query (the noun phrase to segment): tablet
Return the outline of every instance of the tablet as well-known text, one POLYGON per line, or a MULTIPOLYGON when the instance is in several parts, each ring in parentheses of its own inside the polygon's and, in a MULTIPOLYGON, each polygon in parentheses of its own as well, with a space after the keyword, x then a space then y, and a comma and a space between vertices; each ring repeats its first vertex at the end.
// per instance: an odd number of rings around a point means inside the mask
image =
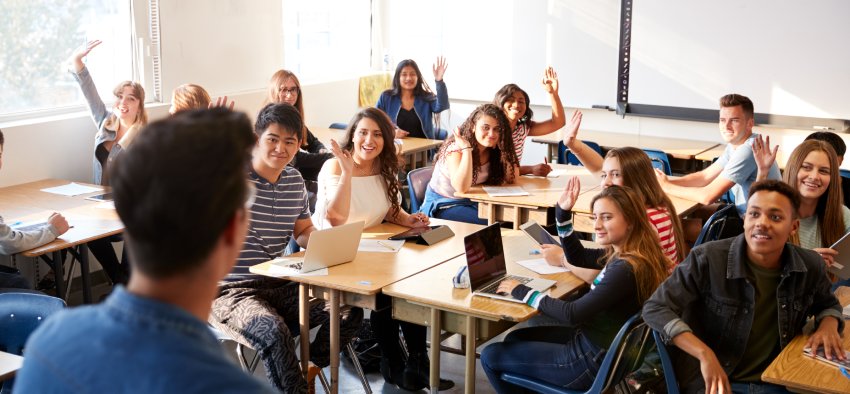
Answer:
POLYGON ((560 246, 559 240, 554 237, 534 220, 532 220, 520 226, 521 230, 530 237, 538 244, 548 244, 560 246))
POLYGON ((847 233, 829 248, 836 250, 838 254, 835 258, 832 266, 827 270, 842 279, 846 279, 850 278, 850 233, 847 233))
POLYGON ((84 198, 87 200, 101 202, 105 202, 114 200, 113 199, 111 191, 110 193, 101 194, 88 197, 84 198))
POLYGON ((418 240, 423 233, 427 232, 442 226, 429 226, 427 227, 419 227, 411 228, 405 232, 399 233, 389 237, 388 240, 418 240))

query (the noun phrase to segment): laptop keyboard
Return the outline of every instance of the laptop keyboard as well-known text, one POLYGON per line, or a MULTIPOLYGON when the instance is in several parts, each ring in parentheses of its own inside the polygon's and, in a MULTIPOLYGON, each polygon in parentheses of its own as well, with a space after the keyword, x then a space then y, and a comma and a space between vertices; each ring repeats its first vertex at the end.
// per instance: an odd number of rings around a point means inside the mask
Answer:
POLYGON ((511 275, 507 275, 500 280, 495 281, 477 291, 481 293, 494 294, 498 295, 497 290, 501 282, 508 279, 512 280, 516 280, 522 284, 526 284, 532 280, 532 278, 511 275))

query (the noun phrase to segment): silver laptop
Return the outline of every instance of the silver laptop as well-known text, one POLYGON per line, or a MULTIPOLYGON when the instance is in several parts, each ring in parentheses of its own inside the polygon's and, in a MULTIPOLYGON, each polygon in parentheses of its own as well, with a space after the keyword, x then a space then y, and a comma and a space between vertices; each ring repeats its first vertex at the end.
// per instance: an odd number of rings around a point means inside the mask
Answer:
POLYGON ((365 221, 359 221, 335 227, 315 231, 311 233, 308 246, 303 257, 282 257, 272 260, 273 265, 286 270, 291 270, 293 274, 302 274, 353 261, 357 253, 365 221))
POLYGON ((514 279, 535 290, 542 292, 553 286, 557 282, 547 279, 535 278, 513 275, 507 275, 505 257, 499 223, 495 223, 464 238, 466 252, 467 266, 470 282, 470 287, 474 295, 482 296, 520 303, 523 301, 515 299, 509 294, 500 294, 496 292, 501 281, 508 279, 514 279))

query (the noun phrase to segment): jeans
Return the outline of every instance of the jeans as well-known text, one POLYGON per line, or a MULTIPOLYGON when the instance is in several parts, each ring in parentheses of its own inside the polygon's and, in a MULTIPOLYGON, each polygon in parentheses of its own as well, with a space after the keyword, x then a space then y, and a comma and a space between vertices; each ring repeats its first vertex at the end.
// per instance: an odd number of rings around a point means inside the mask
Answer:
POLYGON ((736 394, 775 394, 790 393, 785 387, 762 382, 763 383, 754 383, 730 382, 731 386, 732 392, 736 394))
POLYGON ((424 213, 430 217, 456 221, 486 225, 487 221, 478 217, 478 204, 468 199, 458 199, 443 196, 437 193, 429 186, 426 190, 423 203, 420 208, 420 212, 424 213))
POLYGON ((457 205, 446 208, 439 208, 434 211, 433 217, 443 219, 462 222, 485 225, 487 224, 487 220, 479 217, 477 206, 465 205, 457 205))
POLYGON ((515 373, 573 390, 585 390, 592 385, 605 354, 605 349, 598 347, 587 339, 580 330, 568 327, 551 327, 533 327, 516 330, 507 335, 504 342, 491 344, 485 348, 481 355, 481 364, 491 384, 498 393, 521 392, 521 388, 501 380, 501 373, 506 372, 515 373))

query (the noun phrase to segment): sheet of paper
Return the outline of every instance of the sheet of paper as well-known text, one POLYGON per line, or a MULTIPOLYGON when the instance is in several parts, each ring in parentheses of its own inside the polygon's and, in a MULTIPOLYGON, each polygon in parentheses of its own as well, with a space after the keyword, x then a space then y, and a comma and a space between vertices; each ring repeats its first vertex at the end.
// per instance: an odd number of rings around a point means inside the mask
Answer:
POLYGON ((538 258, 536 259, 532 259, 517 261, 516 263, 535 272, 539 274, 551 274, 567 272, 570 271, 564 267, 558 267, 549 265, 543 258, 538 258))
POLYGON ((849 305, 843 308, 843 316, 846 318, 850 318, 850 305, 849 305))
POLYGON ((114 201, 105 201, 107 202, 98 203, 95 207, 95 208, 100 209, 110 209, 114 210, 115 208, 114 201))
POLYGON ((376 252, 395 253, 399 251, 404 244, 405 240, 385 240, 365 239, 361 239, 358 248, 358 252, 376 252))
POLYGON ((73 182, 68 184, 60 186, 49 188, 41 189, 41 191, 56 194, 68 196, 73 196, 96 192, 105 190, 103 188, 81 185, 73 182))
POLYGON ((292 267, 290 266, 295 262, 299 261, 302 259, 283 258, 279 258, 271 261, 269 265, 268 273, 272 275, 281 276, 324 276, 328 275, 328 269, 326 268, 308 272, 300 272, 292 267))
POLYGON ((486 193, 487 192, 490 197, 499 197, 522 196, 526 196, 530 194, 519 186, 506 186, 502 187, 498 186, 482 186, 486 193))
POLYGON ((41 229, 43 227, 47 226, 47 222, 16 222, 9 225, 13 230, 19 231, 32 231, 41 229))
POLYGON ((557 178, 562 176, 566 176, 568 173, 566 169, 555 169, 557 170, 553 170, 547 174, 548 179, 549 178, 557 178))

